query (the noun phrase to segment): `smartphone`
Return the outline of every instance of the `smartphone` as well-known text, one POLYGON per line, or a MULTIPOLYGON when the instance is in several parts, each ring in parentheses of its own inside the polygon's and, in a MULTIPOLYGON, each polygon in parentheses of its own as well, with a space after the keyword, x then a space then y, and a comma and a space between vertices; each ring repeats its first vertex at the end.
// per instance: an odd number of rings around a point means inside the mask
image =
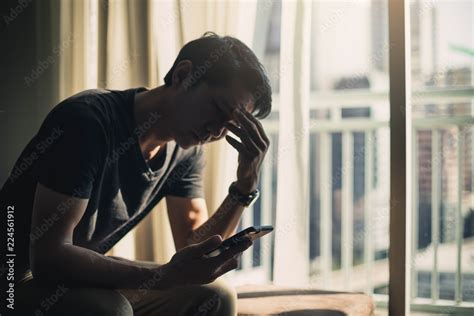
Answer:
POLYGON ((273 231, 273 226, 257 226, 255 227, 253 226, 239 232, 225 240, 222 243, 219 247, 211 251, 204 256, 209 257, 214 257, 229 249, 234 246, 238 245, 241 242, 246 238, 250 238, 253 241, 273 231))

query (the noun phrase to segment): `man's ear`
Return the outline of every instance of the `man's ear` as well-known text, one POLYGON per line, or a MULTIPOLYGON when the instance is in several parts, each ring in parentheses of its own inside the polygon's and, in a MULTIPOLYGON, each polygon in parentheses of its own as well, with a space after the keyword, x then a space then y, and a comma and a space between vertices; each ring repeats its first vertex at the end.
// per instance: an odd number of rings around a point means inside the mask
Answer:
POLYGON ((191 76, 193 65, 191 61, 189 60, 181 60, 176 66, 173 72, 172 77, 172 86, 177 87, 181 85, 183 86, 186 91, 192 84, 191 81, 191 76))

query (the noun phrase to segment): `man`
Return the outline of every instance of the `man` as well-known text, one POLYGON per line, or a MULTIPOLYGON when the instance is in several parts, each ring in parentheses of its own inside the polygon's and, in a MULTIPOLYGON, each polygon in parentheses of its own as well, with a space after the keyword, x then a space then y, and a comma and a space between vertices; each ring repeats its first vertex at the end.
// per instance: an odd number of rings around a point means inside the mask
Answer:
POLYGON ((24 315, 236 315, 236 296, 233 290, 216 278, 237 267, 237 256, 252 244, 248 240, 216 257, 207 258, 204 254, 217 247, 234 232, 244 209, 256 198, 259 170, 269 144, 261 124, 251 113, 262 119, 271 111, 271 89, 263 67, 250 49, 237 39, 206 33, 203 37, 188 43, 181 49, 162 86, 153 89, 137 88, 123 91, 101 90, 87 90, 64 100, 49 113, 38 132, 22 152, 0 194, 3 209, 13 209, 15 236, 15 310, 24 315), (163 265, 147 262, 139 262, 103 255, 143 218, 162 197, 166 198, 170 222, 177 252, 169 262, 163 265), (203 151, 200 145, 224 138, 240 153, 236 179, 218 210, 208 219, 202 188, 203 151), (229 129, 239 140, 225 134, 229 129))

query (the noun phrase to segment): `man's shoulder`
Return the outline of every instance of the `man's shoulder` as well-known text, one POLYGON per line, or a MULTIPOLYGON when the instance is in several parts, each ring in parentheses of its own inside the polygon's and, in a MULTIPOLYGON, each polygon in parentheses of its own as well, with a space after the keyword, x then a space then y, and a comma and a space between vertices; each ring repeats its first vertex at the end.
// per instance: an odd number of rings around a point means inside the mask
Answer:
POLYGON ((124 107, 112 106, 126 103, 129 95, 133 89, 123 90, 95 89, 89 89, 77 93, 63 100, 54 107, 47 115, 46 120, 79 121, 101 123, 108 121, 114 117, 113 111, 116 111, 124 107))
POLYGON ((109 93, 107 90, 97 89, 88 89, 90 90, 85 90, 68 97, 64 99, 54 106, 48 114, 48 117, 58 115, 79 115, 83 114, 86 115, 93 110, 91 106, 98 103, 98 97, 109 93))
POLYGON ((102 123, 101 122, 100 118, 94 110, 80 103, 76 102, 67 102, 59 104, 50 111, 43 122, 42 126, 48 126, 52 124, 67 125, 98 124, 102 123))
POLYGON ((90 136, 100 138, 99 133, 104 135, 110 120, 107 113, 106 113, 98 107, 87 103, 87 98, 93 94, 92 90, 86 90, 70 97, 57 104, 45 117, 39 129, 38 134, 40 137, 51 133, 51 130, 58 129, 65 131, 69 135, 80 133, 84 137, 90 136))
MULTIPOLYGON (((99 97, 108 95, 113 93, 120 92, 106 89, 97 88, 95 89, 87 89, 70 96, 62 101, 60 104, 65 103, 84 103, 88 104, 92 103, 97 102, 98 98, 99 97)), ((121 91, 124 92, 126 91, 121 91)))

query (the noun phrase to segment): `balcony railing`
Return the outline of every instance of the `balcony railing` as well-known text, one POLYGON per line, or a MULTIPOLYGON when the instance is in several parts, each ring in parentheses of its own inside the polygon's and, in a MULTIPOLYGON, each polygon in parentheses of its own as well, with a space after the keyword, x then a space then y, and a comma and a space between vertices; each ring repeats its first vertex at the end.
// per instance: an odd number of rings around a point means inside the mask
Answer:
MULTIPOLYGON (((309 247, 311 242, 319 242, 319 253, 311 262, 311 271, 307 282, 326 289, 338 289, 363 291, 373 295, 380 306, 387 305, 386 287, 389 279, 387 254, 383 255, 381 237, 385 236, 388 249, 389 186, 388 175, 389 136, 388 121, 382 119, 387 113, 377 114, 378 118, 341 118, 340 111, 347 108, 385 106, 388 112, 388 93, 351 92, 334 94, 311 94, 311 105, 318 109, 325 107, 331 114, 328 120, 310 119, 310 144, 317 146, 317 159, 309 161, 319 165, 319 221, 319 240, 307 241, 309 247), (354 233, 354 163, 363 164, 363 229, 354 233), (334 204, 334 176, 340 177, 340 264, 334 262, 333 247, 337 231, 333 228, 334 204), (340 138, 341 157, 340 170, 335 172, 333 152, 334 134, 340 138), (363 261, 354 266, 354 243, 363 243, 363 261), (363 135, 363 147, 354 146, 355 134, 363 135), (377 184, 371 180, 378 177, 377 184)), ((470 143, 474 142, 473 132, 474 116, 470 113, 461 116, 420 118, 412 120, 413 136, 412 160, 418 159, 418 131, 428 131, 434 135, 431 141, 432 156, 441 151, 439 137, 442 130, 454 129, 456 137, 456 151, 457 193, 455 221, 455 241, 439 243, 439 234, 441 191, 439 187, 442 175, 438 163, 432 158, 431 167, 431 197, 432 219, 431 244, 423 248, 418 247, 418 231, 419 227, 418 208, 418 169, 414 168, 413 185, 412 232, 413 236, 412 255, 412 309, 439 312, 462 312, 474 307, 474 303, 463 300, 463 276, 472 275, 473 279, 464 284, 464 291, 470 286, 474 288, 474 265, 463 259, 462 254, 474 256, 474 240, 463 239, 462 228, 463 213, 467 207, 474 207, 472 197, 469 205, 462 205, 463 158, 469 158, 473 173, 474 145, 470 144, 471 155, 463 157, 466 130, 470 129, 470 143), (452 300, 439 299, 440 254, 454 260, 455 294, 452 300), (426 272, 431 275, 430 298, 418 298, 418 273, 426 272)), ((264 123, 267 131, 272 138, 272 151, 262 167, 261 187, 262 197, 255 207, 245 212, 240 225, 245 226, 275 223, 276 168, 278 120, 271 120, 264 123)), ((241 268, 230 276, 236 284, 271 281, 273 248, 273 237, 261 239, 252 252, 244 253, 241 268)), ((413 104, 470 102, 474 97, 474 88, 413 92, 413 104)), ((278 112, 278 96, 275 101, 278 112)), ((471 174, 471 184, 474 179, 471 174)))

